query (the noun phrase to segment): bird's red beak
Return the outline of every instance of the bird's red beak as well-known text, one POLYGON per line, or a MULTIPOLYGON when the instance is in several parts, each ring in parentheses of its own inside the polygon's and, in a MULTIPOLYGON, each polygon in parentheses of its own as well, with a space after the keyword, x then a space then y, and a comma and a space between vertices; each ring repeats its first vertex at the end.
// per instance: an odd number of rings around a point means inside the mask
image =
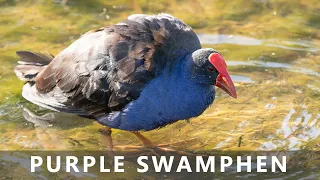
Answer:
POLYGON ((233 82, 227 70, 227 66, 224 59, 223 58, 219 53, 213 53, 209 56, 209 60, 214 67, 218 70, 219 74, 216 80, 216 82, 215 86, 219 87, 220 88, 229 94, 231 97, 236 98, 237 98, 236 90, 234 86, 233 82))

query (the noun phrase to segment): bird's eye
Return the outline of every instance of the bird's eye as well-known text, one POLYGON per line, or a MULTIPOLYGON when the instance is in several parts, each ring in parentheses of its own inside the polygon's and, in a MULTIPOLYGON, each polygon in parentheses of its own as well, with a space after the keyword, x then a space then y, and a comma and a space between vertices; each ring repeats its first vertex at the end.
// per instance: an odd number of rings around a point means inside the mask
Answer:
POLYGON ((213 67, 209 67, 206 69, 210 72, 213 72, 214 70, 214 68, 213 67))

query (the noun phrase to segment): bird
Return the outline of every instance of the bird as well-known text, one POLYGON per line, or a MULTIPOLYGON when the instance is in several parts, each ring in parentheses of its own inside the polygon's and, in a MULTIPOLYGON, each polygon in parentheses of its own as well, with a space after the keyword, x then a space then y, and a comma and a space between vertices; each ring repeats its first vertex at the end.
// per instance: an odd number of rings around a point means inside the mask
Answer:
MULTIPOLYGON (((90 31, 84 34, 56 56, 41 52, 20 50, 15 53, 21 58, 14 70, 18 78, 26 82, 22 90, 22 96, 27 100, 42 107, 55 111, 69 113, 95 120, 107 128, 107 134, 111 136, 111 128, 133 132, 145 146, 149 146, 153 143, 142 135, 139 131, 148 131, 160 128, 178 121, 200 116, 213 102, 216 94, 215 87, 220 88, 232 97, 237 98, 236 90, 233 82, 227 70, 226 62, 220 53, 211 48, 202 48, 199 40, 193 29, 181 20, 168 14, 162 13, 156 15, 134 14, 119 23, 90 31)), ((111 146, 108 150, 113 148, 111 139, 111 146)))

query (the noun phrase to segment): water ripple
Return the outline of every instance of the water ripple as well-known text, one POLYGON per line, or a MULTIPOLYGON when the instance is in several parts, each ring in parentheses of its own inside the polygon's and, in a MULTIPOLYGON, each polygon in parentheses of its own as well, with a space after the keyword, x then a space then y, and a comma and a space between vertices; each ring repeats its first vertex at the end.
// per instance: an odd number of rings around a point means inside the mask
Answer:
POLYGON ((283 136, 283 138, 279 139, 270 138, 271 140, 263 143, 259 149, 264 150, 276 150, 277 148, 281 148, 285 147, 289 150, 299 150, 302 148, 303 142, 308 142, 306 141, 317 139, 320 135, 320 127, 316 124, 320 122, 320 114, 315 114, 309 113, 305 106, 300 106, 304 109, 298 114, 296 110, 292 107, 284 118, 281 126, 276 132, 277 136, 283 136), (296 115, 296 118, 293 117, 296 115))
POLYGON ((300 73, 304 74, 309 75, 320 77, 320 73, 309 69, 296 66, 285 63, 272 62, 254 61, 227 61, 227 65, 230 66, 253 66, 257 67, 274 68, 283 68, 288 70, 288 71, 300 73))
POLYGON ((215 34, 197 34, 199 39, 202 44, 212 45, 219 44, 234 44, 238 45, 255 46, 267 46, 279 48, 289 50, 301 51, 314 52, 318 52, 319 50, 316 46, 311 43, 312 42, 301 40, 293 40, 289 41, 285 40, 285 41, 277 39, 271 39, 261 40, 250 37, 243 36, 237 35, 215 34))
POLYGON ((255 83, 252 79, 246 76, 238 75, 230 75, 232 80, 234 81, 232 82, 245 83, 255 83))

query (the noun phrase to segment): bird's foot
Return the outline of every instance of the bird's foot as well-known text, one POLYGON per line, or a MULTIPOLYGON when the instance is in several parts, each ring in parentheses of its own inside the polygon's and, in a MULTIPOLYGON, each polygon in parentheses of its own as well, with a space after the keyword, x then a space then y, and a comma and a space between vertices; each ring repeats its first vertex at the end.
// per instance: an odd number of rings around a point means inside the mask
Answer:
POLYGON ((183 146, 189 146, 191 142, 197 141, 197 138, 190 138, 192 139, 183 140, 170 143, 163 144, 159 144, 156 146, 161 147, 168 147, 176 146, 183 147, 181 146, 185 147, 183 146))
POLYGON ((114 147, 112 142, 111 133, 111 128, 107 127, 103 128, 99 129, 100 132, 103 136, 103 142, 104 142, 107 149, 112 155, 114 151, 121 151, 141 153, 154 155, 159 156, 163 154, 169 153, 173 153, 183 155, 192 155, 192 153, 184 151, 178 150, 173 149, 172 146, 177 146, 181 147, 181 145, 183 146, 187 146, 190 141, 193 141, 197 139, 192 139, 186 140, 165 144, 161 144, 157 145, 153 144, 150 140, 138 132, 131 132, 136 135, 142 143, 143 144, 142 146, 132 145, 116 146, 114 147))
POLYGON ((127 150, 136 151, 149 152, 154 155, 159 156, 161 155, 159 154, 171 153, 169 152, 176 153, 177 153, 181 155, 192 155, 192 153, 187 152, 173 149, 169 146, 175 145, 176 146, 180 144, 184 144, 184 145, 189 142, 195 140, 195 139, 186 140, 172 143, 166 144, 161 144, 157 145, 153 144, 150 140, 138 132, 131 132, 134 134, 140 139, 143 145, 144 146, 133 146, 135 145, 128 146, 130 145, 122 146, 116 146, 117 149, 124 151, 129 151, 127 150))

